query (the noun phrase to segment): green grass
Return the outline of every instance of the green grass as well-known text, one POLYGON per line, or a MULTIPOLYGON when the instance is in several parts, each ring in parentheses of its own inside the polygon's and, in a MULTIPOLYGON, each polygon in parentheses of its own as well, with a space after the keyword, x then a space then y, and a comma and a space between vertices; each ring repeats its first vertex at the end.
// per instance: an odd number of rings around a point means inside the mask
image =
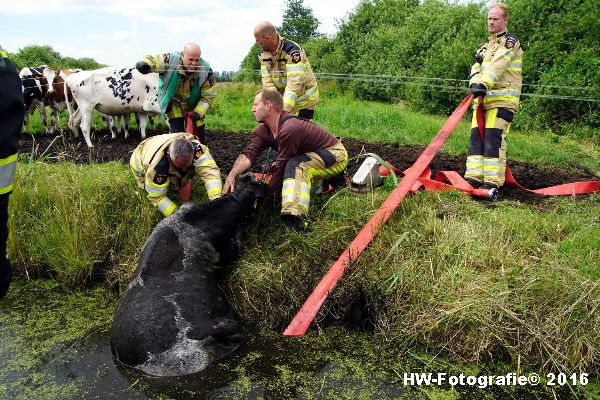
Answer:
MULTIPOLYGON (((348 271, 326 303, 309 335, 317 335, 333 320, 343 317, 343 304, 363 293, 374 315, 376 345, 382 357, 389 353, 421 354, 458 363, 470 363, 488 371, 499 361, 513 368, 531 368, 549 371, 598 372, 600 325, 600 196, 550 198, 535 206, 506 201, 490 204, 475 201, 457 192, 410 194, 367 250, 348 271)), ((82 285, 103 271, 109 283, 125 283, 136 263, 143 242, 160 217, 136 187, 127 165, 117 163, 82 165, 23 162, 19 166, 15 191, 11 197, 10 254, 19 274, 33 276, 52 276, 64 285, 82 285)), ((244 254, 226 283, 230 299, 243 322, 274 332, 282 331, 322 276, 394 187, 388 181, 385 187, 358 198, 344 191, 313 199, 310 215, 314 222, 314 231, 306 236, 286 232, 276 213, 265 214, 251 227, 244 254)), ((355 101, 325 86, 315 120, 337 135, 376 141, 426 144, 446 119, 404 110, 400 105, 355 101)), ((555 166, 583 164, 596 171, 600 170, 598 148, 590 143, 540 133, 515 131, 510 134, 509 158, 555 166)), ((256 125, 249 111, 256 86, 222 85, 208 120, 209 129, 249 131, 256 125)), ((464 153, 469 126, 465 118, 446 146, 446 151, 464 153)), ((196 201, 206 201, 196 192, 196 201)))

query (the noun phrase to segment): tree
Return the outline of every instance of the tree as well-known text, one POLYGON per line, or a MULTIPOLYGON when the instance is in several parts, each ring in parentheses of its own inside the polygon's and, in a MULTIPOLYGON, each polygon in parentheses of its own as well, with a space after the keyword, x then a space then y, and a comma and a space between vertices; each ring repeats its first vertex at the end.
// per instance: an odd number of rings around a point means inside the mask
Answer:
POLYGON ((298 43, 304 43, 319 36, 317 30, 320 23, 313 13, 312 9, 303 5, 304 0, 286 0, 286 8, 283 15, 283 21, 278 30, 282 36, 298 43))

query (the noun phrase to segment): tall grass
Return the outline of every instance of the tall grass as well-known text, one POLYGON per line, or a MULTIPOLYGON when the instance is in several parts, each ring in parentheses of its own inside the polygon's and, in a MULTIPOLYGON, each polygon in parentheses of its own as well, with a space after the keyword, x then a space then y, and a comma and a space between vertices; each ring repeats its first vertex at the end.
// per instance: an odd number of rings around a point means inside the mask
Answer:
POLYGON ((40 163, 20 164, 13 193, 10 199, 10 237, 8 250, 13 263, 27 276, 51 276, 66 284, 78 284, 90 280, 94 273, 109 267, 131 262, 135 265, 136 255, 158 219, 155 210, 138 190, 128 169, 121 163, 114 162, 100 165, 76 165, 68 163, 48 164, 40 163))
MULTIPOLYGON (((323 327, 343 309, 339 306, 364 295, 370 307, 380 349, 404 353, 425 350, 435 358, 439 353, 455 361, 504 361, 519 367, 531 365, 548 370, 598 372, 600 325, 600 194, 581 198, 554 198, 535 206, 506 201, 490 204, 474 201, 456 192, 418 194, 407 197, 368 249, 348 271, 317 318, 317 328, 323 327)), ((107 269, 108 282, 125 283, 136 263, 142 245, 160 216, 137 188, 127 166, 119 163, 81 165, 23 162, 19 165, 15 191, 12 195, 9 248, 11 258, 20 274, 32 276, 48 275, 65 284, 84 284, 107 269)), ((232 303, 245 322, 281 332, 325 272, 380 205, 393 186, 387 183, 385 187, 358 198, 344 191, 313 199, 310 215, 314 231, 305 236, 287 232, 275 212, 265 214, 250 229, 245 253, 226 282, 232 303)), ((324 87, 316 121, 337 135, 406 143, 427 143, 443 123, 444 117, 430 117, 395 106, 354 100, 337 94, 334 88, 324 87)), ((598 149, 589 143, 559 140, 543 134, 511 132, 510 158, 564 165, 581 162, 599 170, 598 149)), ((256 124, 249 111, 256 86, 222 85, 207 122, 210 129, 250 131, 256 124)), ((446 148, 458 152, 466 143, 469 124, 463 121, 446 148)), ((195 193, 197 202, 206 201, 195 193)))
MULTIPOLYGON (((472 201, 457 192, 421 194, 407 198, 369 248, 350 269, 321 312, 318 325, 326 324, 326 317, 336 310, 336 305, 364 293, 374 312, 378 338, 388 351, 417 351, 421 349, 456 360, 482 363, 501 360, 525 366, 544 366, 549 369, 592 371, 598 369, 600 326, 600 196, 596 195, 576 204, 570 198, 549 201, 545 214, 527 206, 506 202, 492 208, 472 201)), ((290 320, 319 280, 383 199, 385 193, 359 198, 341 192, 326 208, 315 213, 315 231, 306 236, 285 235, 281 227, 267 219, 260 235, 253 236, 248 246, 250 250, 240 263, 230 281, 234 303, 240 314, 250 321, 259 321, 270 329, 282 330, 290 320)))

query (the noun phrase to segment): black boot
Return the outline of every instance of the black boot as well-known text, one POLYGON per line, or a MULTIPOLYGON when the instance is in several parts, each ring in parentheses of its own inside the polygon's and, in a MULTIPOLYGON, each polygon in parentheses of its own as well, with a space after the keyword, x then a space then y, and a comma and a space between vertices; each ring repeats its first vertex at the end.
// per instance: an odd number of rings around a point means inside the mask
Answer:
POLYGON ((4 297, 8 290, 12 279, 13 273, 10 263, 6 259, 6 262, 0 262, 0 300, 4 297))
POLYGON ((292 215, 293 214, 281 214, 281 218, 289 231, 304 232, 309 232, 308 225, 308 221, 305 217, 292 215))
POLYGON ((467 177, 465 177, 465 180, 474 188, 479 188, 481 187, 483 183, 482 182, 477 180, 473 178, 467 177))

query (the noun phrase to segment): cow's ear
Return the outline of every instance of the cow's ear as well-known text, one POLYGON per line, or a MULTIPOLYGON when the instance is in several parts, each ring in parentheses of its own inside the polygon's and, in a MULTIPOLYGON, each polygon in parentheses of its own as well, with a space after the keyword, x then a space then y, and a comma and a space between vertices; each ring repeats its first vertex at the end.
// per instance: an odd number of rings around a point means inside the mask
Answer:
POLYGON ((251 175, 247 173, 244 173, 238 177, 239 182, 244 183, 242 182, 246 182, 250 179, 251 175))

